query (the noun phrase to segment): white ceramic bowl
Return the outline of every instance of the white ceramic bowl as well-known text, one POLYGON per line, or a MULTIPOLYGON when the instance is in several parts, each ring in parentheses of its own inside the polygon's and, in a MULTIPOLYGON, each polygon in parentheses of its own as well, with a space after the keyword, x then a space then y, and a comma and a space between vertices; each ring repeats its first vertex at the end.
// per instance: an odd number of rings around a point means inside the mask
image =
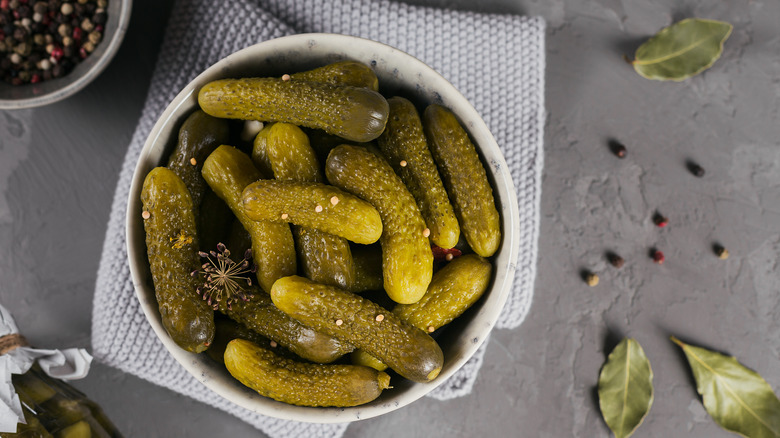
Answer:
POLYGON ((42 106, 57 102, 74 94, 85 87, 98 76, 108 65, 118 50, 126 32, 130 19, 132 4, 132 0, 110 0, 106 9, 107 19, 105 26, 103 39, 93 52, 70 72, 62 77, 45 81, 35 84, 28 84, 20 86, 14 86, 0 81, 0 109, 16 109, 36 107, 42 106))
POLYGON ((514 279, 518 248, 518 207, 513 183, 504 159, 492 135, 473 107, 451 84, 424 63, 397 49, 369 40, 335 34, 302 34, 267 41, 236 52, 210 67, 185 87, 169 105, 153 128, 143 148, 133 178, 128 202, 127 233, 129 261, 136 292, 146 316, 156 333, 173 356, 196 378, 219 395, 254 412, 274 417, 301 421, 331 423, 370 418, 387 413, 411 403, 443 383, 471 357, 489 334, 505 303, 514 279), (444 329, 438 339, 446 359, 441 373, 433 382, 422 384, 395 377, 391 383, 393 387, 371 403, 352 408, 318 408, 293 406, 260 396, 231 377, 228 372, 205 355, 189 353, 177 346, 163 328, 155 299, 145 248, 140 197, 143 180, 151 169, 164 163, 173 148, 180 124, 197 105, 197 92, 204 84, 217 79, 231 77, 274 76, 301 71, 344 59, 357 60, 373 67, 380 81, 380 91, 387 96, 402 95, 421 105, 439 103, 451 109, 458 117, 477 145, 494 189, 497 206, 501 215, 502 242, 498 252, 491 259, 494 267, 493 280, 484 297, 471 309, 444 329))

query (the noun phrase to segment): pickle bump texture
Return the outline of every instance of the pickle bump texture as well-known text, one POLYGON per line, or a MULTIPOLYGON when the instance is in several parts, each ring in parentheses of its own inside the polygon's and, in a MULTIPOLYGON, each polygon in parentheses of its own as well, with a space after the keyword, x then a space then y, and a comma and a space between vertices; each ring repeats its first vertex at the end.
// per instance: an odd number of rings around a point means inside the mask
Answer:
POLYGON ((195 220, 190 193, 183 181, 172 171, 162 166, 152 170, 145 178, 141 195, 148 257, 156 296, 163 325, 173 340, 185 350, 198 353, 207 349, 213 339, 215 330, 213 310, 197 293, 198 281, 189 274, 200 267, 195 220))
POLYGON ((261 178, 261 174, 254 166, 249 156, 231 146, 222 145, 211 154, 204 163, 202 171, 203 177, 215 193, 222 198, 251 236, 253 258, 257 268, 257 279, 262 289, 268 292, 276 279, 296 272, 297 267, 295 247, 290 227, 285 223, 251 220, 245 213, 241 204, 241 194, 245 187, 261 178))
POLYGON ((228 344, 224 357, 226 367, 232 376, 248 387, 267 397, 290 404, 302 406, 322 406, 345 407, 361 405, 376 399, 384 389, 389 388, 390 375, 367 367, 348 365, 327 365, 302 363, 281 357, 268 350, 242 339, 235 339, 228 344))
MULTIPOLYGON (((253 148, 252 157, 256 165, 270 168, 276 180, 290 180, 306 182, 322 182, 323 178, 318 159, 310 144, 308 136, 297 126, 286 123, 275 123, 263 128, 256 137, 253 148)), ((329 284, 351 290, 355 290, 355 267, 349 243, 346 239, 317 229, 299 226, 293 226, 293 233, 298 251, 300 267, 306 277, 321 283, 329 284)))
POLYGON ((388 99, 390 111, 386 128, 377 141, 380 150, 414 197, 422 215, 430 231, 430 240, 441 248, 452 248, 458 243, 460 228, 427 143, 420 118, 413 104, 402 96, 388 99))
POLYGON ((424 294, 432 278, 433 260, 429 240, 426 234, 427 228, 413 197, 387 162, 378 154, 364 147, 342 145, 333 149, 329 154, 326 165, 326 177, 330 183, 356 195, 372 204, 380 214, 383 228, 381 239, 384 287, 390 298, 399 303, 409 304, 418 301, 424 294))
POLYGON ((279 279, 272 288, 271 297, 276 306, 289 315, 316 330, 346 341, 376 357, 405 378, 418 382, 428 382, 437 377, 443 365, 443 354, 437 342, 423 331, 400 319, 387 310, 372 302, 359 296, 332 286, 318 284, 302 277, 291 276, 279 279))
POLYGON ((384 130, 388 114, 388 104, 382 95, 370 89, 314 82, 286 80, 275 78, 219 79, 204 85, 199 92, 198 101, 202 109, 214 117, 250 120, 286 122, 305 127, 321 129, 351 141, 364 142, 375 139, 384 130))
POLYGON ((473 144, 453 113, 444 107, 435 104, 427 107, 423 116, 423 124, 434 159, 437 164, 463 233, 470 247, 480 256, 488 257, 494 254, 498 248, 501 238, 499 215, 495 205, 493 193, 484 168, 473 144))
POLYGON ((286 314, 275 306, 267 293, 254 293, 252 298, 248 301, 237 300, 229 307, 222 302, 219 303, 219 310, 233 320, 270 339, 285 347, 300 357, 304 359, 319 363, 329 363, 354 350, 353 346, 346 342, 312 329, 286 314))
POLYGON ((282 221, 320 230, 362 244, 368 244, 376 242, 382 234, 382 221, 378 212, 371 204, 351 194, 332 186, 319 183, 271 180, 260 180, 251 184, 244 189, 242 197, 242 206, 248 218, 261 221, 282 221))

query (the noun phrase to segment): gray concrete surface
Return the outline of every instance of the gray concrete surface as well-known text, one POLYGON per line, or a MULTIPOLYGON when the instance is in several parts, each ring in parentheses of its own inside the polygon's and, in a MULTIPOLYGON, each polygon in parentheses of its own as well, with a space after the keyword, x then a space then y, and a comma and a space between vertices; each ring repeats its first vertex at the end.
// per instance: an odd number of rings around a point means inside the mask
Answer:
MULTIPOLYGON (((570 437, 608 436, 593 392, 600 367, 615 342, 623 336, 635 337, 644 347, 655 372, 655 404, 635 437, 728 437, 703 410, 683 357, 667 337, 672 334, 690 342, 733 354, 780 391, 780 127, 780 4, 774 0, 694 1, 549 0, 413 1, 418 4, 539 15, 547 18, 547 117, 539 265, 533 308, 526 322, 517 330, 496 332, 488 349, 483 370, 472 395, 445 403, 424 399, 385 417, 359 422, 349 428, 346 437, 570 437), (674 21, 691 16, 727 20, 736 26, 722 57, 709 72, 681 83, 661 83, 640 78, 621 58, 654 32, 674 21), (606 147, 609 138, 617 138, 628 146, 628 157, 618 161, 606 147), (620 271, 606 264, 604 252, 614 249, 627 260, 620 271), (597 271, 602 283, 591 289, 579 278, 582 268, 597 271), (702 179, 695 178, 684 168, 687 159, 698 161, 708 171, 702 179), (732 252, 728 261, 716 259, 710 247, 719 241, 732 252), (659 230, 650 219, 656 209, 670 218, 670 226, 659 230), (653 265, 647 253, 656 246, 667 255, 664 266, 653 265)), ((40 346, 89 346, 91 297, 117 172, 142 106, 170 3, 136 0, 129 35, 115 60, 96 82, 66 101, 41 109, 0 113, 0 291, 0 301, 12 310, 29 341, 40 346)), ((101 404, 123 432, 130 437, 263 436, 258 431, 228 415, 97 363, 87 379, 74 383, 101 404)))

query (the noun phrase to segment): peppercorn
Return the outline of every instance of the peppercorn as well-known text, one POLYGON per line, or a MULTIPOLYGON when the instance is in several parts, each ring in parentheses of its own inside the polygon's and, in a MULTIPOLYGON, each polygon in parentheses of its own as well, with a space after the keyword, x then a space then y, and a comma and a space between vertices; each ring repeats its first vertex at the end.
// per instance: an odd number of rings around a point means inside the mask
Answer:
POLYGON ((665 259, 664 253, 659 250, 655 249, 651 251, 653 262, 660 265, 664 263, 665 259))
POLYGON ((669 223, 669 219, 658 212, 656 212, 653 218, 653 220, 654 224, 660 228, 666 227, 669 223))
POLYGON ((584 277, 585 282, 591 287, 596 287, 599 283, 599 278, 597 274, 591 272, 587 272, 584 277))
POLYGON ((713 244, 713 249, 716 255, 717 255, 719 259, 724 260, 728 259, 729 255, 730 255, 728 250, 723 246, 719 244, 713 244))
POLYGON ((615 155, 619 158, 624 158, 627 154, 627 149, 622 143, 614 139, 609 141, 609 146, 614 155, 615 155))
POLYGON ((97 31, 92 31, 94 32, 90 32, 88 37, 89 41, 90 42, 95 45, 97 45, 100 41, 102 37, 101 33, 97 31))
POLYGON ((615 253, 608 253, 607 257, 609 262, 616 268, 620 269, 624 264, 625 261, 622 257, 615 253))
POLYGON ((686 166, 691 173, 695 176, 698 177, 702 177, 705 175, 705 171, 703 167, 702 167, 698 164, 692 161, 687 161, 686 166))
POLYGON ((60 12, 64 15, 70 15, 73 11, 73 6, 69 3, 63 3, 61 7, 60 8, 60 12))

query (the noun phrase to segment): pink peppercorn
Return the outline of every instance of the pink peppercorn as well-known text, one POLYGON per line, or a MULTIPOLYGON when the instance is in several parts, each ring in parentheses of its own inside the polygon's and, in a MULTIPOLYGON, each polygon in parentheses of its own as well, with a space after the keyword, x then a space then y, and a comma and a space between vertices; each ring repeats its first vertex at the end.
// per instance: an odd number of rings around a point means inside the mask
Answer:
POLYGON ((661 251, 657 250, 653 250, 652 256, 653 260, 656 264, 663 264, 665 260, 665 256, 664 255, 661 251))
POLYGON ((62 58, 63 54, 63 49, 60 47, 54 47, 54 48, 51 53, 51 57, 56 61, 58 61, 62 58))
POLYGON ((76 41, 80 41, 82 38, 83 32, 81 28, 79 27, 75 27, 72 32, 72 38, 76 41))
POLYGON ((33 84, 37 83, 41 81, 41 76, 38 74, 33 74, 30 81, 33 84))

